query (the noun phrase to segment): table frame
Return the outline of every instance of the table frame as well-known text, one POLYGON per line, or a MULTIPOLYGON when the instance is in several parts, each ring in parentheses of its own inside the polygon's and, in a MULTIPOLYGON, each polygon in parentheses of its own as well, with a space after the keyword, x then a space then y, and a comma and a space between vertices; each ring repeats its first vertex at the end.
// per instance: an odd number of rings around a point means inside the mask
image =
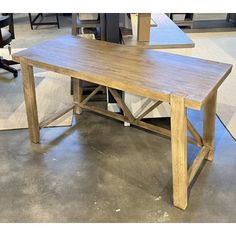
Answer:
POLYGON ((213 161, 214 145, 215 119, 216 115, 216 105, 217 89, 213 90, 204 104, 204 119, 203 136, 202 138, 187 117, 187 108, 185 102, 185 98, 184 94, 171 94, 169 103, 171 107, 171 130, 156 126, 142 121, 142 118, 163 102, 158 100, 157 102, 141 115, 137 118, 134 118, 132 114, 120 96, 115 89, 108 87, 109 90, 123 112, 123 115, 111 112, 101 108, 94 106, 88 104, 89 100, 102 88, 101 84, 84 99, 82 97, 82 91, 81 80, 77 78, 72 78, 74 94, 74 103, 67 106, 57 113, 49 117, 46 117, 43 121, 39 122, 38 115, 34 79, 33 66, 29 64, 27 60, 22 58, 20 61, 23 75, 23 84, 26 108, 29 130, 31 142, 36 143, 40 143, 40 129, 46 126, 66 113, 73 109, 76 114, 80 114, 83 108, 118 120, 128 122, 135 125, 171 138, 172 160, 173 195, 173 205, 181 209, 186 209, 188 202, 188 189, 200 167, 203 161, 206 160, 213 161), (187 146, 188 142, 196 145, 201 148, 191 167, 187 168, 187 146), (192 137, 187 137, 187 131, 188 129, 192 137))

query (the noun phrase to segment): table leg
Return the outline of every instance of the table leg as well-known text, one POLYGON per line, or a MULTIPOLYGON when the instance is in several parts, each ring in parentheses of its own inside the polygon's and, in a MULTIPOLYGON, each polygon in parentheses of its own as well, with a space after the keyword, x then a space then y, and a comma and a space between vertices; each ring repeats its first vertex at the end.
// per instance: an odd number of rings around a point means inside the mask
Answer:
POLYGON ((23 78, 23 85, 25 101, 27 116, 29 130, 31 141, 34 143, 39 143, 40 139, 39 125, 37 107, 36 99, 35 86, 33 70, 33 67, 29 65, 22 60, 21 62, 21 66, 23 78))
POLYGON ((172 167, 173 189, 173 202, 176 207, 183 209, 187 208, 188 188, 187 163, 187 115, 185 106, 184 101, 185 100, 183 96, 171 95, 170 104, 171 102, 171 139, 172 161, 172 167))
POLYGON ((215 91, 208 99, 205 105, 204 110, 204 119, 203 138, 203 144, 209 147, 210 147, 210 151, 206 159, 211 161, 213 160, 214 152, 214 141, 215 129, 216 111, 216 105, 217 95, 217 91, 215 91))
POLYGON ((82 100, 82 91, 83 93, 82 85, 82 81, 80 79, 72 78, 73 86, 73 99, 76 105, 75 106, 74 112, 77 114, 81 114, 82 110, 78 105, 82 100))

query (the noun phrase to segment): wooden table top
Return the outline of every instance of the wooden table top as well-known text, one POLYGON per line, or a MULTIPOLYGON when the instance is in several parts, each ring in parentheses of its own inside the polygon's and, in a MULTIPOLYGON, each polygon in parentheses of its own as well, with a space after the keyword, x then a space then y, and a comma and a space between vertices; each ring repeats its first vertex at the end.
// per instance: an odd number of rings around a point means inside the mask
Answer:
POLYGON ((168 53, 134 47, 130 47, 96 40, 79 38, 75 36, 67 35, 62 37, 47 41, 41 44, 14 54, 13 59, 19 62, 21 61, 33 66, 53 71, 73 77, 113 88, 118 89, 142 96, 157 100, 169 101, 172 93, 185 95, 185 107, 200 109, 211 92, 218 88, 230 72, 233 65, 168 53))
MULTIPOLYGON (((134 35, 127 36, 123 36, 124 41, 125 45, 132 46, 137 46, 147 48, 157 49, 176 48, 192 48, 194 47, 194 43, 189 37, 189 36, 180 29, 166 14, 158 13, 156 14, 151 14, 151 25, 153 24, 153 21, 156 25, 155 26, 151 26, 150 30, 150 41, 148 42, 138 42, 136 33, 134 33, 134 35)), ((133 32, 137 32, 137 18, 138 18, 137 14, 131 14, 132 27, 133 31, 133 32)))

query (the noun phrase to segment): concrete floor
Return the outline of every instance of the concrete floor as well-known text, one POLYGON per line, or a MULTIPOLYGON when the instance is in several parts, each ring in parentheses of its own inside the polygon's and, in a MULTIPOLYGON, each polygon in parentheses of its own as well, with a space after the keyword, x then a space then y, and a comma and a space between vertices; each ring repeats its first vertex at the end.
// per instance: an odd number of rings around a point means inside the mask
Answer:
MULTIPOLYGON (((81 116, 74 118, 73 127, 41 129, 42 143, 37 145, 29 143, 28 130, 0 131, 0 222, 236 222, 236 147, 235 142, 217 118, 215 161, 205 163, 199 175, 190 192, 189 205, 185 212, 172 206, 171 153, 169 140, 155 134, 132 127, 123 127, 122 123, 88 112, 83 112, 81 116)), ((189 116, 201 134, 202 113, 190 111, 189 116)), ((189 144, 189 163, 197 150, 189 144)), ((155 121, 168 126, 167 120, 155 121)), ((15 44, 25 46, 22 42, 15 40, 15 44)))
MULTIPOLYGON (((7 131, 0 131, 0 186, 1 190, 0 197, 0 222, 236 222, 235 196, 236 192, 236 146, 234 141, 219 121, 217 119, 215 160, 211 163, 206 162, 190 192, 189 206, 185 212, 172 206, 171 160, 170 141, 155 134, 132 127, 123 127, 122 123, 88 112, 84 112, 70 128, 48 128, 41 131, 42 143, 38 145, 30 144, 27 130, 7 131)), ((202 119, 200 112, 190 112, 191 119, 200 128, 202 119)), ((196 150, 193 146, 189 145, 190 160, 196 150)))

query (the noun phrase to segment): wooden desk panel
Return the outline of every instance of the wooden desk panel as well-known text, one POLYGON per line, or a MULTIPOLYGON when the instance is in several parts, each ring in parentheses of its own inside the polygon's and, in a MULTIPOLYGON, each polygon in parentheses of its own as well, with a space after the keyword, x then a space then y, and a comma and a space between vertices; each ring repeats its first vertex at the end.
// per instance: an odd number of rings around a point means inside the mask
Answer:
POLYGON ((185 95, 186 99, 186 106, 196 109, 200 109, 208 95, 221 84, 226 77, 231 72, 232 65, 183 56, 168 53, 129 47, 95 40, 81 39, 71 35, 67 35, 56 39, 50 40, 37 46, 31 48, 20 52, 13 55, 13 59, 20 62, 20 58, 26 59, 30 65, 37 66, 57 72, 75 77, 87 81, 118 89, 153 99, 165 101, 169 101, 171 93, 181 93, 185 95))

